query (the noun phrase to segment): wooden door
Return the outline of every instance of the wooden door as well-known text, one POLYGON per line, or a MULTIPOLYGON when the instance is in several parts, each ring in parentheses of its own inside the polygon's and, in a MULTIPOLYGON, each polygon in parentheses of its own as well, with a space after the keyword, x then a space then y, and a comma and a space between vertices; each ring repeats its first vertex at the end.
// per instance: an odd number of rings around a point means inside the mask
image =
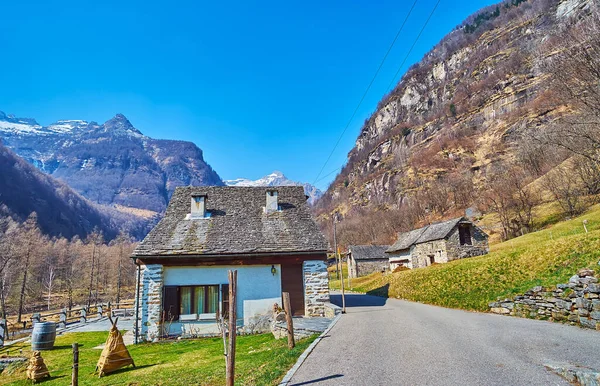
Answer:
POLYGON ((290 295, 290 302, 292 310, 292 314, 295 316, 300 316, 304 315, 304 281, 303 276, 302 263, 296 263, 292 264, 282 264, 281 269, 281 284, 282 292, 288 292, 290 295))

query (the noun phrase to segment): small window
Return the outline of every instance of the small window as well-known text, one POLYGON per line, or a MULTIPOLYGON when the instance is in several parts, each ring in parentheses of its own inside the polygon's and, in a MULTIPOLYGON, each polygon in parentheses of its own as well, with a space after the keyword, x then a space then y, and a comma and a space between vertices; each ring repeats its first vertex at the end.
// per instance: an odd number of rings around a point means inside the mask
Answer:
POLYGON ((460 245, 472 245, 471 233, 470 226, 469 224, 460 224, 459 227, 459 233, 460 245))
POLYGON ((190 286, 180 287, 179 295, 180 315, 199 314, 212 314, 217 313, 219 302, 219 285, 208 285, 206 286, 190 286))

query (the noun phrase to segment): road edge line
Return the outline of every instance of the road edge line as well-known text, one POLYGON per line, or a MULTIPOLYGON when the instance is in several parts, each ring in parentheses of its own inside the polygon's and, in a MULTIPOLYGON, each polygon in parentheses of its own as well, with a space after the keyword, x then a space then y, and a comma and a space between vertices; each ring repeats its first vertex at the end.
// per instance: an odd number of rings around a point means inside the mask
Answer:
POLYGON ((316 346, 329 332, 338 321, 342 315, 341 313, 335 317, 325 331, 311 343, 307 349, 301 354, 297 361, 294 365, 286 374, 278 386, 286 386, 290 383, 291 379, 295 374, 316 346))

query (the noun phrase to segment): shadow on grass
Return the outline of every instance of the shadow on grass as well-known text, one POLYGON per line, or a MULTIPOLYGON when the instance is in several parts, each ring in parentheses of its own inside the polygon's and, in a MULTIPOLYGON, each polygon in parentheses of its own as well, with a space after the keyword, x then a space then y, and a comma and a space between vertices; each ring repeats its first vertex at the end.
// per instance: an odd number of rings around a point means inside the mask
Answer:
MULTIPOLYGON (((41 350, 39 351, 43 354, 42 355, 46 352, 50 352, 56 350, 61 350, 72 349, 72 345, 70 344, 66 344, 64 345, 54 345, 52 349, 50 350, 41 350)), ((84 346, 83 344, 79 344, 78 347, 80 348, 84 346)))
POLYGON ((127 372, 145 368, 156 366, 156 364, 147 364, 145 365, 137 366, 135 367, 129 366, 104 375, 102 378, 109 377, 113 375, 124 373, 128 373, 127 372))
POLYGON ((317 383, 328 380, 343 377, 343 375, 341 374, 334 374, 336 375, 332 375, 316 379, 309 381, 302 382, 300 383, 295 383, 291 385, 293 386, 299 386, 312 384, 317 383))
MULTIPOLYGON (((62 375, 58 376, 54 376, 46 377, 39 379, 32 383, 39 384, 56 380, 67 377, 67 375, 62 375)), ((70 378, 70 374, 68 377, 70 378)))
POLYGON ((382 286, 366 292, 367 295, 380 297, 387 298, 388 298, 389 292, 389 284, 386 284, 382 286))

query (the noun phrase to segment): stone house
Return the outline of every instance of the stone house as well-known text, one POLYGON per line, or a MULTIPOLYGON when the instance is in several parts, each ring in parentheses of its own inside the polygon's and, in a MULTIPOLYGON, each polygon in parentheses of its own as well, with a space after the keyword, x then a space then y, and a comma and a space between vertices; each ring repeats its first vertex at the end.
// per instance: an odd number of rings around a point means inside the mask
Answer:
POLYGON ((404 266, 411 269, 429 266, 434 263, 446 263, 453 260, 486 254, 489 252, 488 235, 472 222, 463 217, 453 219, 428 225, 418 229, 399 234, 397 240, 386 252, 389 257, 390 269, 393 270, 400 266, 404 266))
POLYGON ((178 187, 172 196, 164 217, 137 247, 132 255, 138 268, 138 277, 136 289, 136 330, 141 340, 152 340, 165 335, 201 336, 219 334, 216 313, 226 313, 228 308, 228 269, 238 270, 237 323, 240 329, 256 323, 272 313, 274 303, 282 304, 281 293, 289 291, 293 315, 322 316, 325 312, 325 304, 329 302, 328 277, 326 266, 328 243, 310 214, 303 187, 287 186, 283 187, 178 187))
POLYGON ((389 256, 387 256, 385 252, 391 246, 387 245, 357 245, 353 246, 349 246, 347 256, 348 274, 350 278, 356 278, 360 276, 364 276, 374 272, 380 272, 389 270, 389 256))

